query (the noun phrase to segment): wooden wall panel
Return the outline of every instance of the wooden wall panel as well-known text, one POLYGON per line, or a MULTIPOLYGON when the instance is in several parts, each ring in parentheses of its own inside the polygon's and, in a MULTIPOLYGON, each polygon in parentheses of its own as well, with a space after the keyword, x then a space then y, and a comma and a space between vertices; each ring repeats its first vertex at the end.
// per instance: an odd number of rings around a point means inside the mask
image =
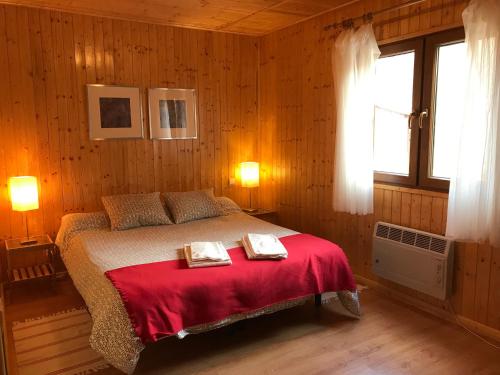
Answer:
POLYGON ((247 192, 229 185, 229 178, 235 176, 238 162, 257 159, 258 117, 258 42, 256 38, 222 33, 199 31, 5 5, 0 5, 0 68, 3 86, 0 95, 0 239, 23 235, 24 227, 21 213, 11 212, 7 191, 7 177, 26 174, 38 176, 40 185, 40 210, 28 213, 31 232, 56 234, 62 214, 72 212, 97 210, 101 208, 100 199, 102 195, 118 193, 183 190, 215 187, 216 194, 226 194, 246 206, 247 192), (196 88, 198 96, 199 136, 196 140, 165 141, 153 140, 121 140, 89 141, 88 130, 86 83, 97 83, 136 86, 142 88, 143 126, 148 137, 148 111, 146 93, 147 87, 196 88))
MULTIPOLYGON (((332 192, 336 111, 335 106, 330 55, 335 36, 335 31, 323 31, 325 25, 402 2, 398 0, 365 0, 339 10, 263 37, 260 42, 260 96, 261 130, 269 140, 260 151, 262 165, 273 165, 272 183, 260 187, 261 203, 277 209, 282 224, 300 231, 310 232, 330 239, 338 243, 345 249, 355 273, 371 279, 443 309, 448 309, 447 305, 432 298, 378 278, 371 271, 371 239, 374 222, 381 220, 439 234, 445 234, 447 211, 447 194, 421 190, 400 188, 383 185, 374 185, 374 215, 360 216, 333 213, 332 207, 332 192)), ((458 243, 456 250, 454 293, 451 300, 455 312, 468 318, 498 329, 500 325, 500 249, 493 249, 485 245, 458 243)), ((467 2, 459 0, 434 0, 374 18, 374 29, 380 44, 461 26, 461 13, 467 2)))

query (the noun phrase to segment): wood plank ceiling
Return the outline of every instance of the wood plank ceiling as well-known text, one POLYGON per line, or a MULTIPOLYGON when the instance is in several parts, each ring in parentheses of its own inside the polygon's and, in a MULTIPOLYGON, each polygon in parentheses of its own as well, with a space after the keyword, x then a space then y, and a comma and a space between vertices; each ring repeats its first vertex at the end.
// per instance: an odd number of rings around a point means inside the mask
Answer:
POLYGON ((259 36, 278 30, 318 15, 335 9, 353 0, 141 0, 81 0, 77 1, 59 0, 0 0, 1 3, 20 5, 68 12, 166 25, 199 29, 220 31, 259 36))

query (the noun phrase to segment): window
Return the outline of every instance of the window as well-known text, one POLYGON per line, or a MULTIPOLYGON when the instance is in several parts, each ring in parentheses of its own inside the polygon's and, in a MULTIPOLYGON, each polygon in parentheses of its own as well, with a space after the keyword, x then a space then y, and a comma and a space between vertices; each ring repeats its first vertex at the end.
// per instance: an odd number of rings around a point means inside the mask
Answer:
POLYGON ((376 65, 376 82, 374 150, 375 181, 385 182, 425 188, 448 189, 451 170, 454 164, 450 157, 454 152, 453 132, 455 126, 459 120, 460 110, 463 106, 463 84, 465 55, 464 34, 463 28, 445 32, 381 47, 382 54, 376 65))

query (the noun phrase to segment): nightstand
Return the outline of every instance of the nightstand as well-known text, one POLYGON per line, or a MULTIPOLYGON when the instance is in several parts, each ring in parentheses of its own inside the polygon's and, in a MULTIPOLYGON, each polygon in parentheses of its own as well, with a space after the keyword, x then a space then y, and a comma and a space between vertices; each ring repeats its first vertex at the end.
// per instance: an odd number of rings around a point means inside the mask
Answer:
POLYGON ((49 235, 43 235, 30 237, 38 242, 26 245, 21 244, 21 239, 10 239, 5 241, 6 254, 7 260, 8 285, 10 290, 12 286, 29 281, 46 279, 54 281, 55 277, 54 259, 55 251, 55 246, 49 235))
POLYGON ((265 209, 257 209, 257 210, 249 212, 245 212, 249 215, 265 221, 269 222, 273 224, 277 224, 277 213, 275 210, 265 209))

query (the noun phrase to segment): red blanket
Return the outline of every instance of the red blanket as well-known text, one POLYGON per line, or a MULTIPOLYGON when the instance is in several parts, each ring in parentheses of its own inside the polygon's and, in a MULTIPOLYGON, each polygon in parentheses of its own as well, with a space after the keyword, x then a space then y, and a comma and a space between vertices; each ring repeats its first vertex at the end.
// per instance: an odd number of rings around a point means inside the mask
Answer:
POLYGON ((299 234, 280 238, 288 253, 288 258, 284 260, 248 260, 242 247, 229 250, 233 265, 227 266, 190 269, 184 259, 124 267, 106 272, 107 276, 119 292, 136 333, 143 343, 153 342, 163 337, 173 335, 185 328, 204 323, 216 322, 233 314, 248 312, 274 304, 328 291, 355 290, 355 283, 345 255, 338 246, 326 240, 305 234, 299 234))

